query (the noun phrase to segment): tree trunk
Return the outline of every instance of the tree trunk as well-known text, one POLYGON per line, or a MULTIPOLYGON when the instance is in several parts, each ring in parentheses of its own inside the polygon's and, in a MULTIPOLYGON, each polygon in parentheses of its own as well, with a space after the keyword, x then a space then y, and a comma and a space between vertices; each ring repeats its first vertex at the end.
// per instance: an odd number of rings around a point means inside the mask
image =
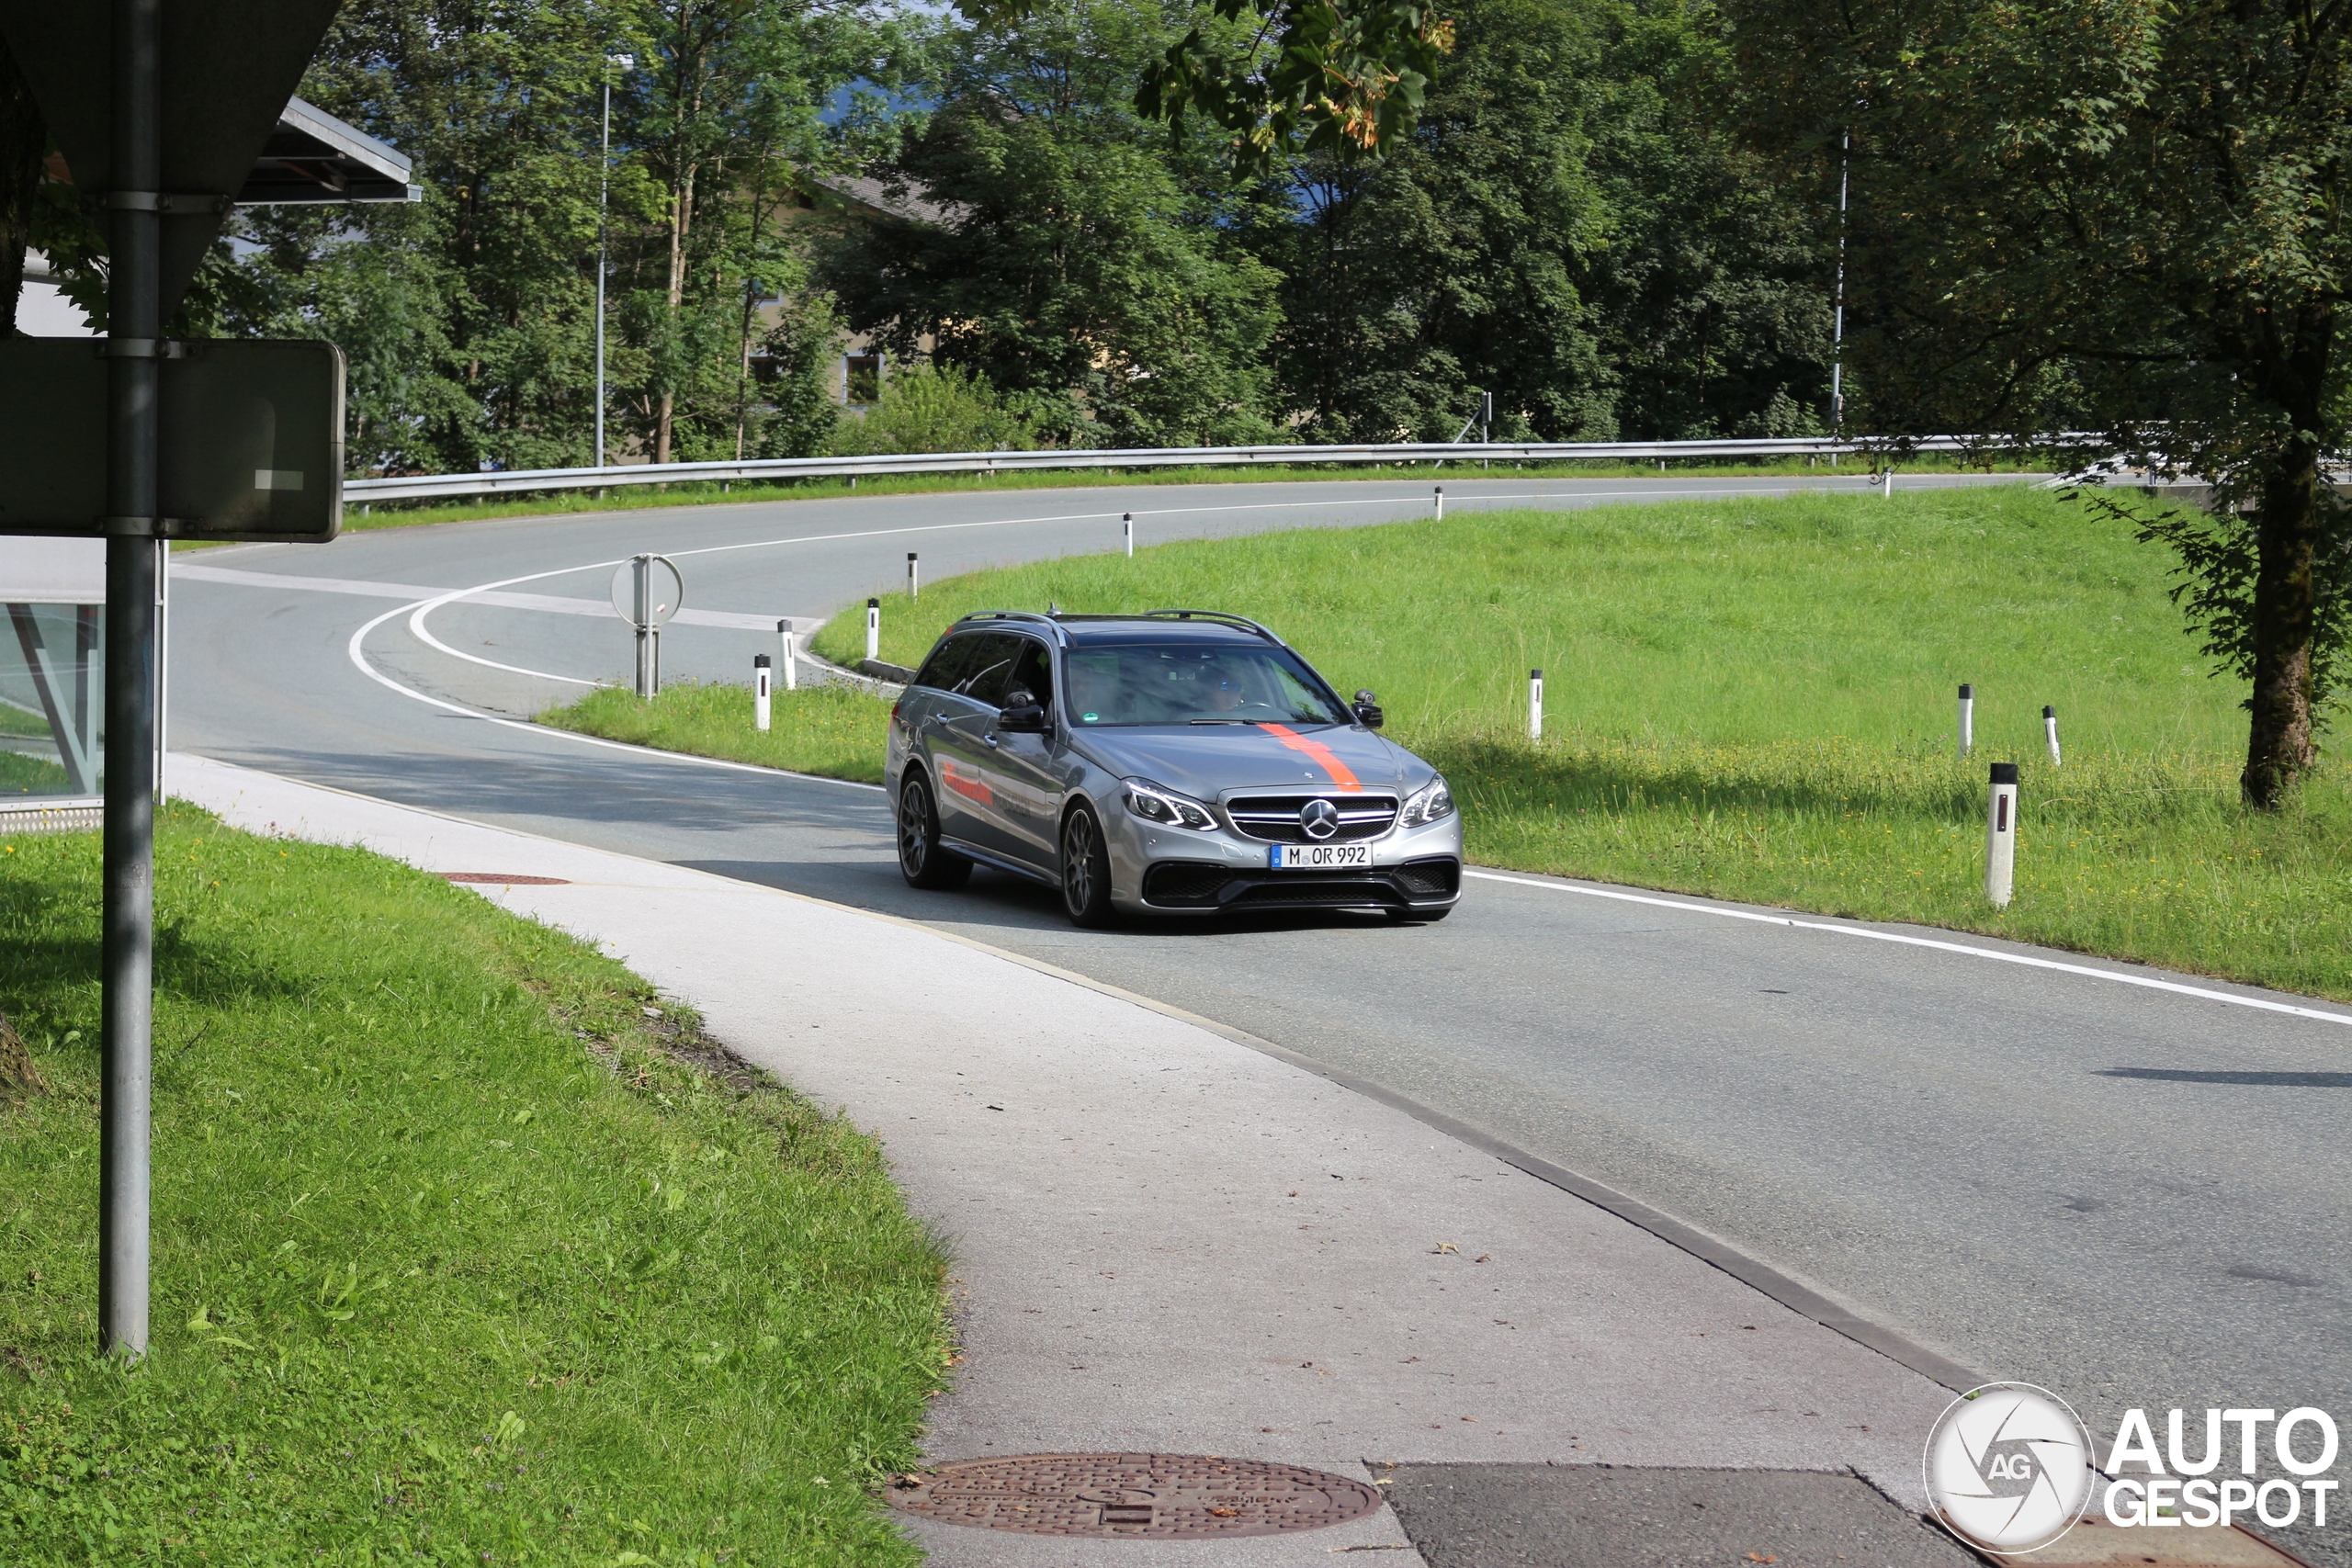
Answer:
POLYGON ((2312 656, 2316 622, 2314 564, 2321 529, 2319 451, 2307 433, 2316 422, 2297 422, 2302 427, 2282 451, 2264 486, 2256 530, 2257 567, 2252 610, 2253 670, 2249 749, 2241 785, 2245 800, 2259 809, 2275 809, 2313 761, 2312 656))
MULTIPOLYGON (((682 306, 686 265, 685 245, 691 224, 696 171, 694 165, 686 165, 673 192, 668 280, 666 298, 673 375, 675 370, 674 361, 678 319, 682 306)), ((665 383, 658 404, 655 463, 669 463, 673 437, 674 401, 674 389, 665 383)))
POLYGON ((0 336, 13 335, 21 296, 22 275, 33 209, 37 199, 47 138, 44 119, 4 42, 0 44, 0 336))
POLYGON ((2333 305, 2312 300, 2296 310, 2269 312, 2253 355, 2256 388, 2289 418, 2290 428, 2263 473, 2256 530, 2256 567, 2249 626, 2252 657, 2249 742, 2241 791, 2247 805, 2265 810, 2278 809, 2315 760, 2313 661, 2318 627, 2315 561, 2334 495, 2325 487, 2320 442, 2336 325, 2333 305))

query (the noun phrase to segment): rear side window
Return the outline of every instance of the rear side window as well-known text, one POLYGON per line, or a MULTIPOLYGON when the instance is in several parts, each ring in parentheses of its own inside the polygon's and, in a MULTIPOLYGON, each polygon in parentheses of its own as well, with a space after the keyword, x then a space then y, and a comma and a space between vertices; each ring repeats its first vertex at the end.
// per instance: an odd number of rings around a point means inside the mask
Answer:
POLYGON ((960 669, 958 679, 950 689, 989 706, 1001 706, 1004 692, 1008 689, 1013 665, 1029 643, 1027 639, 1013 634, 990 632, 978 635, 971 638, 976 647, 969 666, 960 669))
POLYGON ((951 692, 969 674, 981 640, 978 634, 967 634, 949 638, 935 649, 915 678, 914 684, 951 692))

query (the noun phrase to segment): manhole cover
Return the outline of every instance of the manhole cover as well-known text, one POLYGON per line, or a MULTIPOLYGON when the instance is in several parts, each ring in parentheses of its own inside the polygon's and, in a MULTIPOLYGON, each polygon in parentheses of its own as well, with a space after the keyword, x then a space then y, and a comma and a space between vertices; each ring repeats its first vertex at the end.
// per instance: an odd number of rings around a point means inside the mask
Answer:
POLYGON ((1365 1515, 1381 1506, 1381 1495, 1365 1483, 1295 1466, 1216 1457, 1146 1454, 1020 1455, 954 1463, 894 1478, 894 1500, 899 1506, 926 1517, 991 1529, 1068 1537, 1162 1539, 1253 1536, 1318 1529, 1365 1515))
POLYGON ((505 886, 560 886, 571 885, 567 879, 536 875, 469 872, 445 872, 436 874, 454 884, 478 884, 505 886))

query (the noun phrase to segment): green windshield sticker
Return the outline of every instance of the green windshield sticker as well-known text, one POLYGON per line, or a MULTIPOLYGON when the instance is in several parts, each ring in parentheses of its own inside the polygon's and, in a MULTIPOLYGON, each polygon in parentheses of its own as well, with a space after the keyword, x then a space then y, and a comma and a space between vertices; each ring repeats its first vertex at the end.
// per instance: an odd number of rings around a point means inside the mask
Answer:
POLYGON ((1098 722, 1099 715, 1092 712, 1083 714, 1082 718, 1087 722, 1098 722))

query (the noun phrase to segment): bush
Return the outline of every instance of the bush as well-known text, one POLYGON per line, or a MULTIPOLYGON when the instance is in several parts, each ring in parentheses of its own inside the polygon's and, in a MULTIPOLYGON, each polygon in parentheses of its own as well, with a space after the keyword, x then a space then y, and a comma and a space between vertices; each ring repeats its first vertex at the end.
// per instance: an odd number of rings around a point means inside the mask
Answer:
POLYGON ((1035 449, 1040 444, 1036 422, 980 376, 958 367, 919 365, 893 371, 882 382, 880 401, 859 417, 842 418, 832 437, 831 451, 839 456, 1035 449))

